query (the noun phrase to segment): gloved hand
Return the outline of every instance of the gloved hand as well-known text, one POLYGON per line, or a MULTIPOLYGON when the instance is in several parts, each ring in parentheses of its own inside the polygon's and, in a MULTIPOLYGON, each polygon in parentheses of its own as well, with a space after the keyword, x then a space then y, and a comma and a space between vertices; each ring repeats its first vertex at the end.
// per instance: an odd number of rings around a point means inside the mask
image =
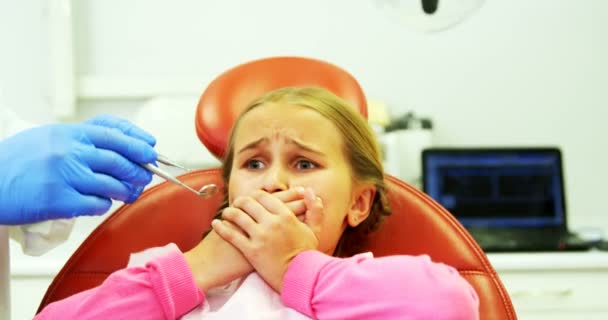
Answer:
POLYGON ((82 215, 98 215, 106 212, 112 204, 111 198, 129 203, 137 199, 143 189, 152 179, 152 174, 135 163, 152 163, 156 161, 157 155, 154 149, 155 138, 128 121, 104 115, 92 119, 82 124, 57 124, 43 126, 24 131, 0 142, 0 224, 24 224, 38 222, 50 219, 70 218, 82 215))

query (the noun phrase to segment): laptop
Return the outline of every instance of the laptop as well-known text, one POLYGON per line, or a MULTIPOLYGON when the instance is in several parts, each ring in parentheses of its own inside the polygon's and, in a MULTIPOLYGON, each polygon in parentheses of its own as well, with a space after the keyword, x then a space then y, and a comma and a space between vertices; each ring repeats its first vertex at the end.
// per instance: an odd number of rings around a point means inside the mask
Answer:
POLYGON ((558 148, 429 148, 422 152, 422 165, 423 191, 429 195, 454 215, 486 252, 517 251, 539 251, 586 250, 592 247, 589 243, 568 230, 566 215, 566 200, 561 153, 558 148))

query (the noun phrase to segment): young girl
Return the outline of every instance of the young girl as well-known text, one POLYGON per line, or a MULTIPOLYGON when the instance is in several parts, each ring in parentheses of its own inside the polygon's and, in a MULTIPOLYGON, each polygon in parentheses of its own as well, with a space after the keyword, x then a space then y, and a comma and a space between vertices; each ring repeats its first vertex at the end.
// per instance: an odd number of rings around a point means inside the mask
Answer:
POLYGON ((252 103, 238 119, 232 131, 223 165, 223 177, 228 189, 225 202, 219 212, 222 219, 212 221, 213 230, 192 250, 183 254, 173 244, 159 249, 144 267, 131 267, 115 272, 102 285, 48 305, 36 319, 104 318, 153 319, 232 319, 236 317, 257 319, 478 319, 478 298, 471 286, 451 267, 431 261, 428 256, 394 256, 375 258, 369 253, 359 253, 368 234, 378 228, 383 216, 390 213, 387 204, 379 148, 364 118, 345 102, 322 88, 282 88, 269 93, 252 103))

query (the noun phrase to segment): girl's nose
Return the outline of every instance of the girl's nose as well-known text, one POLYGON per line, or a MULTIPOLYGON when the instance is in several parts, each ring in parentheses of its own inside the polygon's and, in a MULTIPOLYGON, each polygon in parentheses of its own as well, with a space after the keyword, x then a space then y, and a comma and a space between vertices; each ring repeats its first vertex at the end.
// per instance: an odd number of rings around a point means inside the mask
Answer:
POLYGON ((270 193, 287 190, 288 188, 288 181, 287 174, 282 169, 278 168, 270 168, 266 173, 264 179, 262 189, 267 192, 270 193))

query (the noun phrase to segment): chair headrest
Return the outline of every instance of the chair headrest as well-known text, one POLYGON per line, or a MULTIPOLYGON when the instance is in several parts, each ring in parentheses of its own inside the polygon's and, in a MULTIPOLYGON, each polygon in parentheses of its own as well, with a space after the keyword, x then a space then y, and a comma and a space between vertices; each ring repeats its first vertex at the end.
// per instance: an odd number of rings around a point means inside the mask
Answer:
POLYGON ((293 86, 312 86, 323 87, 348 102, 367 118, 367 106, 364 94, 359 84, 353 76, 338 66, 319 60, 301 57, 272 57, 245 63, 228 70, 213 80, 203 93, 199 101, 195 116, 195 124, 198 137, 211 153, 220 159, 223 159, 230 132, 236 119, 250 102, 268 92, 279 88, 293 86))

